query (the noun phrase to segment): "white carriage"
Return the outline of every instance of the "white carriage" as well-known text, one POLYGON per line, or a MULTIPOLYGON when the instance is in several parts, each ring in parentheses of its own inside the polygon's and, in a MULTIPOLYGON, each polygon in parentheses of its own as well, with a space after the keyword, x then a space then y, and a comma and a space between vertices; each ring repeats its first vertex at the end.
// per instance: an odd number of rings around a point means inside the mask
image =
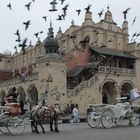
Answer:
POLYGON ((120 103, 122 102, 118 103, 114 104, 116 105, 104 104, 97 104, 89 105, 92 107, 92 111, 88 113, 87 118, 87 123, 90 127, 94 128, 99 126, 100 122, 104 128, 110 128, 114 126, 115 123, 118 127, 118 125, 122 125, 124 121, 124 120, 128 120, 129 124, 133 126, 137 126, 139 123, 139 112, 135 110, 139 110, 140 107, 138 105, 132 104, 129 102, 120 103))

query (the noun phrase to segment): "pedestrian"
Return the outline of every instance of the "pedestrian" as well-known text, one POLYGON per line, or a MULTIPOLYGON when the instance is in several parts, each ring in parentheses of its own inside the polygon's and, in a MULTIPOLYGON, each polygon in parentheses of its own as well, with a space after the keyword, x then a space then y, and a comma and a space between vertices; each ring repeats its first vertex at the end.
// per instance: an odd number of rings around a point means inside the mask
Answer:
POLYGON ((72 112, 71 113, 71 109, 69 105, 70 104, 66 104, 64 108, 64 112, 66 116, 69 116, 72 112))
POLYGON ((16 87, 13 87, 9 92, 7 96, 6 97, 6 98, 9 104, 11 102, 17 103, 17 98, 16 87))
POLYGON ((24 114, 25 113, 24 106, 26 98, 26 94, 22 86, 19 86, 18 90, 17 88, 17 99, 20 105, 21 110, 21 114, 24 114))
POLYGON ((87 108, 87 115, 93 111, 92 105, 88 105, 90 106, 87 108))
POLYGON ((78 123, 79 112, 78 107, 76 104, 72 111, 72 123, 78 123))

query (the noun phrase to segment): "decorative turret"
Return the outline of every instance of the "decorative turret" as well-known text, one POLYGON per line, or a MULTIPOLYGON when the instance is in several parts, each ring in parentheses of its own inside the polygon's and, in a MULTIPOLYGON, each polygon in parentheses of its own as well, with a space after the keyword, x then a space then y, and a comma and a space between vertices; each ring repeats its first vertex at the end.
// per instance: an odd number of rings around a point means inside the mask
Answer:
POLYGON ((92 21, 92 12, 89 11, 85 13, 85 18, 83 24, 83 26, 87 26, 88 25, 92 26, 96 24, 92 21))
POLYGON ((54 38, 54 34, 52 24, 50 21, 50 28, 48 30, 48 38, 54 38))
POLYGON ((122 31, 126 34, 128 34, 128 22, 125 20, 122 25, 122 31))
POLYGON ((56 38, 60 38, 61 37, 63 33, 62 32, 62 31, 60 26, 59 29, 57 33, 56 38))
POLYGON ((44 42, 44 46, 46 50, 46 53, 59 53, 59 46, 58 42, 56 38, 54 38, 54 34, 53 30, 52 23, 50 23, 50 28, 48 30, 48 35, 44 42))
POLYGON ((111 23, 115 23, 114 22, 112 18, 112 14, 109 10, 109 6, 107 6, 107 12, 105 14, 104 20, 111 23))

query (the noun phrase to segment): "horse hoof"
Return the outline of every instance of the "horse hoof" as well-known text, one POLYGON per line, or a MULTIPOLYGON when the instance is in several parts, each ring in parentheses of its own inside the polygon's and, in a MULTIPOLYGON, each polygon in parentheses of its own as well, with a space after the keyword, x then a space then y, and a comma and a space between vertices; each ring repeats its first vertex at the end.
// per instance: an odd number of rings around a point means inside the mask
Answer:
POLYGON ((32 130, 32 132, 37 132, 34 130, 32 130))
POLYGON ((37 134, 39 134, 39 131, 36 131, 37 134))
POLYGON ((45 133, 45 131, 42 131, 42 133, 45 133))
POLYGON ((55 130, 51 129, 49 130, 52 132, 55 130))

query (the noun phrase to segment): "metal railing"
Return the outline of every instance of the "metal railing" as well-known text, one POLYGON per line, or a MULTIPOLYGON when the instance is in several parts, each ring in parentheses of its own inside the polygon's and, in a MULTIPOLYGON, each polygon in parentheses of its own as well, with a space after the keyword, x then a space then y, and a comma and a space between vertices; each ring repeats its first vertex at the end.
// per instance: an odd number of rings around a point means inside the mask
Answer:
POLYGON ((135 69, 119 68, 115 67, 108 67, 100 66, 99 71, 104 73, 108 73, 110 70, 110 74, 114 74, 127 75, 135 75, 135 69))
POLYGON ((81 82, 80 84, 73 89, 68 89, 67 92, 68 96, 76 96, 78 92, 79 92, 86 87, 90 87, 95 83, 98 78, 98 74, 95 74, 93 77, 86 81, 81 82))
MULTIPOLYGON (((102 72, 104 74, 109 74, 107 73, 115 75, 121 75, 132 76, 134 75, 135 77, 135 69, 118 68, 114 67, 109 67, 101 66, 99 69, 100 74, 102 72)), ((80 84, 73 89, 68 89, 67 92, 68 96, 76 96, 78 93, 79 92, 86 87, 90 87, 96 82, 98 78, 98 74, 96 74, 88 80, 86 81, 81 82, 80 84)))

